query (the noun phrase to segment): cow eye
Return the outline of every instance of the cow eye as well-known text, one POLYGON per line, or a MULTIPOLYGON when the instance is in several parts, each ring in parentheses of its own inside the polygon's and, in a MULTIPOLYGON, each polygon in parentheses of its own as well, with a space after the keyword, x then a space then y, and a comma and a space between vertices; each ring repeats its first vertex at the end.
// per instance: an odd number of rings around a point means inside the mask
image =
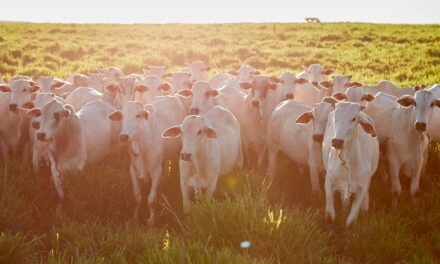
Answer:
POLYGON ((22 91, 22 92, 26 92, 26 91, 25 87, 22 91))
POLYGON ((356 121, 356 118, 354 118, 351 120, 352 122, 356 121))
POLYGON ((202 130, 200 130, 196 133, 199 135, 203 134, 202 133, 202 130))
POLYGON ((434 105, 434 103, 430 103, 432 104, 429 106, 433 107, 434 105))
POLYGON ((138 115, 137 113, 136 118, 140 118, 141 117, 139 113, 138 115))

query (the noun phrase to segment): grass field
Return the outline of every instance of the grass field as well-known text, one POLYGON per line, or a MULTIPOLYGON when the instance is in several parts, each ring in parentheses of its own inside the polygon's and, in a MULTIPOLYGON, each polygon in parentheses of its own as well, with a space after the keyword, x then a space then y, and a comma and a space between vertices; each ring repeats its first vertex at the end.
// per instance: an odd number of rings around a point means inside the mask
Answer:
MULTIPOLYGON (((369 213, 361 213, 353 227, 347 230, 343 227, 345 218, 338 207, 336 223, 329 227, 324 221, 324 198, 313 198, 308 176, 299 174, 288 162, 280 159, 279 181, 268 189, 262 188, 263 175, 237 171, 220 179, 214 200, 203 200, 196 204, 187 217, 183 216, 176 162, 170 163, 171 173, 166 177, 159 228, 148 230, 145 222, 137 226, 130 221, 133 205, 130 179, 128 173, 128 158, 124 155, 113 157, 99 164, 90 166, 83 172, 66 175, 64 182, 66 193, 63 216, 56 218, 53 213, 56 195, 47 171, 35 176, 28 165, 14 160, 0 165, 0 263, 273 263, 435 263, 440 262, 440 161, 438 145, 432 143, 427 173, 421 179, 422 196, 414 202, 409 199, 408 180, 402 178, 404 189, 398 209, 392 212, 390 186, 375 175, 370 190, 371 204, 369 213), (242 241, 250 241, 250 248, 240 248, 242 241)), ((308 24, 238 24, 216 25, 77 25, 2 23, 0 27, 0 74, 5 80, 16 74, 33 76, 46 75, 65 77, 74 72, 88 73, 100 68, 113 65, 120 67, 127 73, 141 72, 143 65, 168 65, 172 71, 197 58, 208 62, 213 68, 213 72, 234 69, 246 62, 270 74, 278 74, 284 71, 300 71, 302 65, 317 62, 336 68, 338 73, 352 74, 354 80, 369 84, 388 79, 402 86, 440 83, 440 25, 308 24)), ((146 203, 142 217, 146 219, 146 203)))

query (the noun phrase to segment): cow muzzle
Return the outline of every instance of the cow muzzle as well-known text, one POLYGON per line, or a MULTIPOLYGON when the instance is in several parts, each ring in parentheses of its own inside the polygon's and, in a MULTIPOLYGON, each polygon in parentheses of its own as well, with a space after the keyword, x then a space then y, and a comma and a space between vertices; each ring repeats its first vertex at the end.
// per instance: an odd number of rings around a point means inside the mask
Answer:
POLYGON ((314 134, 313 136, 313 140, 319 143, 322 143, 323 141, 324 135, 320 134, 314 134))
POLYGON ((191 161, 191 154, 189 153, 181 153, 180 155, 180 159, 183 161, 191 161))
POLYGON ((32 124, 32 128, 37 129, 41 128, 40 127, 40 122, 36 121, 33 121, 32 124))
POLYGON ((46 141, 46 134, 44 132, 40 132, 36 134, 36 138, 40 141, 46 141))
POLYGON ((252 103, 252 107, 259 108, 260 106, 260 102, 256 100, 252 100, 251 105, 252 103))
POLYGON ((193 115, 198 115, 200 112, 201 111, 197 108, 191 108, 190 110, 190 114, 193 115))
POLYGON ((416 122, 415 125, 416 130, 422 132, 426 131, 426 123, 418 122, 416 122))
POLYGON ((342 149, 344 144, 344 140, 335 138, 333 139, 332 140, 332 147, 333 147, 338 150, 341 150, 342 149))
POLYGON ((285 98, 287 99, 285 100, 294 99, 294 95, 290 93, 285 95, 287 96, 285 98))
POLYGON ((9 110, 13 112, 16 112, 18 109, 18 105, 16 104, 10 104, 9 106, 9 110))
POLYGON ((126 134, 121 134, 120 137, 120 141, 123 142, 129 142, 129 136, 126 134))

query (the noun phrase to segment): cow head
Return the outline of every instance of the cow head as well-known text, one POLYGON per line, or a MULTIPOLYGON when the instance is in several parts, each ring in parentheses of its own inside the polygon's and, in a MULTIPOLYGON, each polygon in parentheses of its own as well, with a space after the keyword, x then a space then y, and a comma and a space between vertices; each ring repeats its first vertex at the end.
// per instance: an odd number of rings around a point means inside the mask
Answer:
POLYGON ((39 128, 36 134, 37 139, 41 141, 51 141, 58 132, 63 127, 65 122, 70 118, 76 114, 72 106, 68 105, 64 105, 59 102, 53 100, 40 108, 36 108, 32 109, 27 112, 28 116, 33 117, 40 117, 39 128))
POLYGON ((330 75, 334 73, 334 69, 329 68, 325 69, 324 68, 321 64, 312 64, 307 67, 303 67, 305 68, 305 72, 308 74, 309 78, 309 82, 316 86, 319 82, 324 81, 326 75, 330 75))
POLYGON ((286 72, 281 75, 281 81, 280 88, 283 89, 283 99, 287 100, 290 99, 294 99, 295 90, 298 85, 304 84, 308 82, 306 79, 301 78, 297 78, 295 74, 294 73, 286 72))
POLYGON ((40 86, 32 81, 26 80, 17 80, 12 82, 8 85, 4 84, 0 85, 0 92, 10 92, 10 102, 9 107, 10 111, 16 113, 20 109, 28 109, 33 108, 33 104, 31 96, 32 95, 40 90, 40 86))
POLYGON ((199 81, 195 83, 194 84, 192 88, 192 105, 191 103, 190 113, 193 115, 198 115, 206 111, 206 109, 210 109, 211 108, 217 104, 214 99, 215 97, 219 95, 218 91, 211 88, 208 82, 204 81, 199 81))
POLYGON ((427 90, 421 90, 416 92, 414 97, 407 95, 400 97, 397 101, 401 106, 406 107, 412 107, 414 112, 413 119, 414 117, 414 126, 416 130, 422 132, 426 131, 428 124, 429 120, 431 120, 432 112, 434 107, 440 107, 440 99, 437 99, 431 91, 427 90))
POLYGON ((198 155, 197 151, 200 146, 204 146, 206 144, 206 140, 212 139, 217 137, 217 133, 213 130, 207 120, 200 116, 194 115, 186 116, 181 125, 168 128, 163 133, 162 137, 167 138, 173 138, 181 136, 182 140, 182 149, 180 157, 181 161, 191 161, 195 159, 198 155))
POLYGON ((89 76, 90 84, 91 87, 94 88, 99 91, 102 91, 105 84, 105 75, 100 73, 89 73, 88 76, 89 76))
POLYGON ((239 86, 243 89, 251 89, 250 94, 249 92, 248 98, 250 101, 252 107, 257 109, 261 109, 266 100, 268 93, 273 91, 277 89, 278 84, 282 82, 281 80, 275 77, 263 76, 254 76, 252 82, 241 82, 239 86))
POLYGON ((172 74, 171 77, 170 84, 171 82, 172 91, 175 93, 181 90, 187 89, 191 89, 193 82, 189 79, 191 78, 191 74, 190 73, 182 72, 176 72, 172 74))
POLYGON ((327 124, 329 113, 334 110, 334 104, 330 103, 324 99, 323 101, 315 105, 313 109, 302 114, 297 118, 296 123, 301 124, 307 124, 312 123, 313 131, 313 140, 318 143, 322 143, 324 137, 325 129, 327 124))
POLYGON ((359 126, 367 133, 374 137, 376 136, 374 124, 370 117, 363 113, 359 104, 355 103, 344 103, 346 102, 336 104, 336 108, 334 114, 334 127, 335 135, 332 141, 332 145, 335 149, 339 150, 343 149, 358 136, 358 132, 359 126))
POLYGON ((355 87, 351 87, 347 89, 345 93, 340 92, 338 93, 333 94, 333 97, 340 101, 342 100, 346 100, 349 102, 358 103, 361 107, 362 110, 365 109, 367 102, 372 102, 375 98, 376 97, 366 92, 362 89, 356 86, 355 87))
POLYGON ((124 104, 122 111, 117 110, 110 114, 109 118, 113 121, 119 121, 123 120, 122 126, 122 130, 120 134, 120 140, 123 142, 128 142, 137 141, 144 131, 143 129, 147 124, 151 110, 153 112, 152 105, 149 110, 146 109, 148 108, 141 103, 137 101, 129 101, 124 104))
POLYGON ((197 81, 206 81, 208 78, 208 72, 210 71, 211 67, 203 62, 201 61, 195 61, 188 65, 187 68, 188 70, 191 75, 191 76, 190 80, 194 82, 197 81))

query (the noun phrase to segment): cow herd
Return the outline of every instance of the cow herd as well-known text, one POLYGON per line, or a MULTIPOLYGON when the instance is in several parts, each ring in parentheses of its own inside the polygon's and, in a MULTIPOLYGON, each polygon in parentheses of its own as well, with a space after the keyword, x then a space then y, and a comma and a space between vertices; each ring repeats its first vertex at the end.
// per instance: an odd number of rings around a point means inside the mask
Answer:
POLYGON ((226 73, 217 73, 209 78, 210 67, 202 61, 195 61, 179 71, 168 74, 163 66, 147 66, 142 74, 125 74, 114 66, 87 75, 74 74, 64 80, 48 76, 40 76, 36 81, 26 76, 16 76, 5 82, 0 79, 0 158, 4 162, 12 155, 18 156, 26 162, 32 161, 33 170, 37 172, 44 166, 48 167, 59 198, 57 210, 61 210, 64 195, 62 176, 70 170, 82 171, 87 164, 99 162, 110 154, 128 150, 130 158, 129 174, 131 178, 135 203, 133 218, 138 220, 142 198, 141 185, 151 181, 151 188, 148 195, 149 225, 155 225, 165 164, 168 160, 179 159, 180 181, 184 212, 188 212, 193 194, 197 198, 204 194, 212 197, 219 177, 241 167, 266 174, 268 181, 276 180, 279 153, 283 154, 301 169, 306 168, 309 173, 313 194, 322 194, 320 179, 325 177, 326 220, 335 220, 334 195, 336 190, 340 192, 344 210, 351 206, 346 225, 351 225, 361 209, 368 210, 370 182, 380 162, 386 169, 382 176, 386 183, 390 177, 393 207, 397 206, 402 187, 398 176, 401 172, 410 178, 410 192, 413 199, 419 190, 419 181, 427 160, 429 139, 440 140, 440 85, 401 88, 386 80, 373 86, 351 81, 351 76, 334 74, 334 70, 318 64, 310 64, 300 73, 285 72, 279 76, 266 76, 248 64, 226 73))

